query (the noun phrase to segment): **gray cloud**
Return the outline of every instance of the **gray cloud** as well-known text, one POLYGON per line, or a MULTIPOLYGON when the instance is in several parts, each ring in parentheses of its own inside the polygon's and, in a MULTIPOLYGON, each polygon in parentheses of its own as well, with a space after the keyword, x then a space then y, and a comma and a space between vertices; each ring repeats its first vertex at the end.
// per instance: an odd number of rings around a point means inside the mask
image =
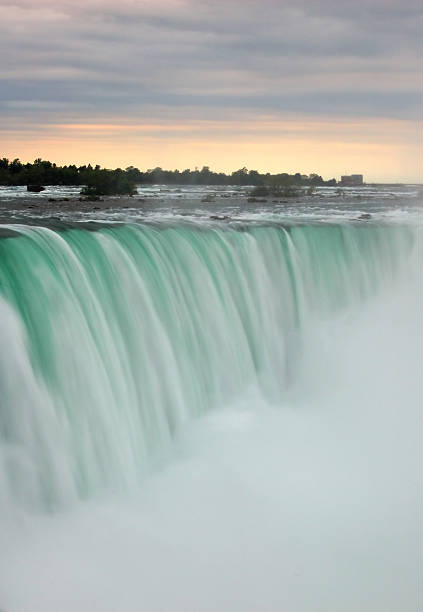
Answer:
POLYGON ((0 2, 0 53, 4 61, 0 67, 0 103, 2 122, 7 125, 30 117, 34 122, 69 120, 85 114, 118 118, 130 112, 134 118, 156 113, 154 109, 165 108, 170 116, 181 117, 183 110, 200 118, 205 115, 222 117, 238 108, 269 112, 277 117, 298 112, 329 117, 381 117, 416 119, 422 118, 423 3, 407 0, 399 4, 390 0, 347 1, 343 0, 300 0, 294 5, 288 2, 216 1, 147 2, 51 1, 20 1, 0 2))

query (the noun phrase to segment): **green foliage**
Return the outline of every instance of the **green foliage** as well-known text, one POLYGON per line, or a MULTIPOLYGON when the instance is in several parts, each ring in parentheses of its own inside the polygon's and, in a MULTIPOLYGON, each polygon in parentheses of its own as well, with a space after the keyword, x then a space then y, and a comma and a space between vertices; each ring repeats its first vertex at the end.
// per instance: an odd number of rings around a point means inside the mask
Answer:
POLYGON ((296 197, 302 193, 302 191, 294 186, 290 185, 276 185, 274 189, 272 190, 271 195, 274 197, 283 198, 296 197))
POLYGON ((32 163, 23 163, 18 159, 10 160, 0 157, 0 185, 62 185, 83 186, 83 195, 129 195, 133 193, 137 184, 198 185, 255 186, 259 192, 252 194, 259 196, 270 195, 286 197, 295 192, 296 188, 323 185, 336 185, 335 178, 325 182, 317 173, 306 176, 299 173, 293 174, 283 173, 271 175, 270 173, 262 174, 255 170, 248 170, 245 166, 229 174, 213 172, 208 166, 203 166, 201 170, 164 170, 158 167, 143 172, 131 165, 125 169, 107 170, 90 164, 81 166, 72 165, 62 166, 38 158, 32 163))
POLYGON ((268 187, 262 186, 256 186, 249 194, 253 197, 263 197, 268 196, 270 192, 268 187))
POLYGON ((131 178, 126 171, 119 169, 113 171, 99 168, 96 167, 96 169, 86 174, 86 184, 80 194, 88 196, 123 195, 133 195, 136 191, 136 187, 135 183, 131 178))
POLYGON ((253 189, 250 194, 253 198, 269 196, 275 198, 295 197, 302 191, 295 186, 295 178, 287 174, 283 174, 281 175, 276 175, 267 177, 266 186, 259 186, 253 189))

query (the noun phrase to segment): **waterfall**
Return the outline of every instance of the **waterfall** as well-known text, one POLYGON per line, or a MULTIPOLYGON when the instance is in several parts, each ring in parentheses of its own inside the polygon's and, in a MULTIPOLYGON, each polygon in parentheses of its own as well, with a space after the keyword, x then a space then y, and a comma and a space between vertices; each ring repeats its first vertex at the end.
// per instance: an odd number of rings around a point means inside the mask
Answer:
POLYGON ((349 313, 378 295, 394 290, 407 272, 416 236, 406 227, 348 224, 293 226, 261 225, 235 228, 193 225, 97 225, 95 231, 85 227, 56 230, 43 227, 9 226, 13 234, 0 240, 0 331, 5 349, 0 358, 1 405, 0 418, 0 489, 6 502, 30 508, 54 508, 104 489, 131 488, 147 473, 156 454, 163 450, 184 423, 235 400, 248 388, 255 388, 266 401, 278 405, 297 387, 308 355, 313 328, 343 313, 349 313))

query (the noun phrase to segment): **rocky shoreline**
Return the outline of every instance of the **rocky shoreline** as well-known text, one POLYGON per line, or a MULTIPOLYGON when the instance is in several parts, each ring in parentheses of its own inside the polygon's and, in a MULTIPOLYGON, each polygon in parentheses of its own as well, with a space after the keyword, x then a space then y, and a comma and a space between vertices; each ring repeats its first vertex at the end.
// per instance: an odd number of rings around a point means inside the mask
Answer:
POLYGON ((156 209, 203 209, 207 211, 215 208, 220 210, 229 207, 243 207, 278 204, 293 204, 300 202, 300 198, 279 199, 267 198, 254 198, 246 194, 223 195, 219 194, 214 197, 201 196, 185 198, 183 197, 177 198, 133 196, 105 196, 97 200, 81 197, 70 197, 60 198, 46 197, 43 193, 36 196, 13 198, 0 198, 0 214, 3 221, 10 214, 17 215, 21 214, 35 216, 39 214, 43 216, 77 213, 94 213, 130 209, 150 212, 156 209))

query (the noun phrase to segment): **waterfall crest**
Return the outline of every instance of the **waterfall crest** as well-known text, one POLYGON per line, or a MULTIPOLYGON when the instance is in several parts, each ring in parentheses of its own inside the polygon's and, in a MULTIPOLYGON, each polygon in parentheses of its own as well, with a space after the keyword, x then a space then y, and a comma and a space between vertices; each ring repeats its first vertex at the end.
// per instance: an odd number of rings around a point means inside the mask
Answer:
POLYGON ((391 291, 406 272, 415 239, 411 228, 364 225, 254 226, 238 229, 192 226, 153 227, 135 224, 63 231, 39 227, 13 226, 17 236, 0 239, 0 331, 5 349, 0 358, 0 380, 3 391, 0 414, 0 488, 7 501, 33 507, 53 507, 109 487, 132 487, 148 468, 151 456, 170 441, 175 430, 184 422, 231 401, 251 385, 270 402, 279 403, 295 387, 306 347, 309 330, 318 322, 353 310, 361 303, 384 291, 391 291))

